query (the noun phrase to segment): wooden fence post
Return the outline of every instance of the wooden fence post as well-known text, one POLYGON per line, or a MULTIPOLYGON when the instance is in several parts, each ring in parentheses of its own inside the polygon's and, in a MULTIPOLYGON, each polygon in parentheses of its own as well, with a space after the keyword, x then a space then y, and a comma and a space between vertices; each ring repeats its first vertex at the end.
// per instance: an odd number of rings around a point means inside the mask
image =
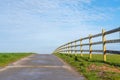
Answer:
POLYGON ((68 49, 68 55, 69 53, 69 42, 67 47, 68 49))
POLYGON ((89 57, 91 60, 92 56, 92 42, 91 38, 92 40, 92 35, 90 33, 89 38, 89 57))
POLYGON ((65 45, 65 50, 67 55, 67 45, 65 45))
POLYGON ((68 52, 70 55, 70 43, 68 43, 68 52))
POLYGON ((83 56, 82 51, 82 39, 80 39, 80 50, 81 54, 80 52, 81 56, 83 56))
POLYGON ((63 53, 62 48, 61 50, 62 47, 59 49, 60 53, 63 53))
POLYGON ((67 45, 67 43, 65 47, 66 47, 66 53, 68 54, 67 48, 68 50, 67 45))
POLYGON ((106 61, 106 42, 105 35, 105 31, 106 30, 102 29, 102 35, 103 47, 103 60, 106 61))
POLYGON ((64 46, 61 47, 61 52, 64 53, 65 53, 64 48, 64 46))
POLYGON ((68 55, 68 44, 66 44, 66 52, 68 55))
POLYGON ((71 54, 72 52, 72 41, 71 43, 71 54))
POLYGON ((75 56, 77 56, 77 54, 76 51, 77 53, 76 48, 76 40, 74 43, 74 48, 75 56))
POLYGON ((71 49, 72 51, 72 49, 71 45, 72 46, 71 42, 70 44, 70 53, 72 53, 71 49))
POLYGON ((63 46, 61 50, 63 52, 61 53, 65 53, 64 47, 63 46))

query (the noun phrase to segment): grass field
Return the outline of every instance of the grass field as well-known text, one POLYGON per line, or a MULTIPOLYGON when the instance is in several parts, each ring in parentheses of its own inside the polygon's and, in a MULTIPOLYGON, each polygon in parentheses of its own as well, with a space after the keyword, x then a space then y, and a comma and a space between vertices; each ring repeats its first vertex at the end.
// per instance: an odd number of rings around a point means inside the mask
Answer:
POLYGON ((107 55, 107 60, 105 63, 103 60, 103 55, 99 54, 93 54, 93 55, 92 59, 89 59, 89 55, 87 54, 83 54, 83 57, 82 57, 79 55, 75 56, 74 54, 58 54, 56 53, 55 55, 61 58, 66 62, 68 63, 76 69, 81 74, 85 76, 87 80, 120 80, 120 55, 116 55, 110 54, 107 55))
MULTIPOLYGON (((120 68, 120 55, 118 54, 107 54, 107 61, 104 63, 116 66, 119 66, 120 68)), ((93 54, 92 57, 91 61, 99 62, 100 64, 100 62, 103 63, 103 55, 101 54, 93 54)), ((89 55, 87 54, 83 54, 83 59, 90 60, 89 57, 89 55)))
POLYGON ((7 65, 20 59, 27 56, 31 55, 33 53, 0 53, 0 67, 3 67, 7 65))

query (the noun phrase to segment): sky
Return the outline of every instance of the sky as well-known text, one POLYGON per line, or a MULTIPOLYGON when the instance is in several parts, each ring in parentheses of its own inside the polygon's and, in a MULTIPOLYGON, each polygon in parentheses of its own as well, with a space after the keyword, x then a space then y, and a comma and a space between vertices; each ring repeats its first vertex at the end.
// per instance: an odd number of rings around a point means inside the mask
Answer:
POLYGON ((77 39, 88 36, 90 34, 96 34, 101 32, 101 29, 110 30, 116 28, 120 26, 120 0, 0 0, 0 52, 34 52, 44 54, 48 53, 52 53, 56 48, 65 43, 77 39))

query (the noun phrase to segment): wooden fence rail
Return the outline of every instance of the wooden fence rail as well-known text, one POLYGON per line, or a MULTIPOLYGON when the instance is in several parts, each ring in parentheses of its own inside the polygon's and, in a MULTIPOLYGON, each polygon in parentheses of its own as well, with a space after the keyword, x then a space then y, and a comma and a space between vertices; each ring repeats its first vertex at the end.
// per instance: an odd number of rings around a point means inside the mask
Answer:
POLYGON ((106 32, 103 28, 102 31, 103 32, 98 34, 92 35, 91 34, 87 37, 86 37, 76 40, 69 42, 63 45, 62 45, 55 50, 54 53, 74 53, 72 54, 80 53, 81 55, 82 56, 83 56, 83 52, 89 52, 89 58, 92 58, 92 52, 102 52, 103 54, 103 60, 106 61, 106 53, 109 53, 120 54, 120 50, 116 51, 112 50, 106 50, 106 44, 115 43, 120 43, 120 38, 118 39, 106 40, 106 35, 118 32, 120 32, 120 27, 118 27, 118 28, 107 31, 106 32), (98 45, 101 44, 103 45, 102 50, 93 50, 92 47, 94 45, 98 45), (102 41, 92 42, 93 37, 94 38, 98 38, 96 37, 101 37, 102 39, 102 41), (89 46, 89 50, 83 50, 83 46, 89 46), (89 42, 87 43, 81 43, 85 40, 89 40, 89 42), (79 46, 79 50, 78 48, 79 46))

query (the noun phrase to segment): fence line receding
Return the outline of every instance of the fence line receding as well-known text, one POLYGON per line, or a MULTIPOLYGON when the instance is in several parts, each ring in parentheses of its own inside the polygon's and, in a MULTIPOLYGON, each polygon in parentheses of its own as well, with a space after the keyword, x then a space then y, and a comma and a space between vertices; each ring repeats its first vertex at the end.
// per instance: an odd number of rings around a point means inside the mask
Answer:
POLYGON ((120 35, 120 27, 118 27, 118 28, 107 31, 106 32, 103 28, 102 31, 102 32, 98 34, 93 35, 91 34, 90 33, 88 37, 86 37, 76 40, 69 42, 63 45, 62 45, 55 50, 54 53, 66 53, 71 54, 72 53, 76 55, 78 53, 80 53, 81 56, 83 56, 83 52, 89 52, 89 58, 92 58, 92 53, 95 52, 99 52, 103 53, 103 60, 106 61, 106 53, 109 53, 120 54, 120 50, 107 50, 106 47, 107 47, 106 44, 114 43, 118 43, 119 45, 120 41, 120 38, 116 39, 107 40, 106 38, 107 37, 105 36, 110 34, 119 32, 119 37, 120 35), (102 44, 102 50, 94 50, 92 49, 93 45, 100 45, 98 44, 102 44), (98 37, 100 37, 103 39, 100 41, 94 42, 91 40, 98 37), (89 46, 89 49, 87 50, 83 50, 84 45, 85 46, 89 46), (81 43, 86 40, 90 40, 89 41, 88 43, 81 43))

